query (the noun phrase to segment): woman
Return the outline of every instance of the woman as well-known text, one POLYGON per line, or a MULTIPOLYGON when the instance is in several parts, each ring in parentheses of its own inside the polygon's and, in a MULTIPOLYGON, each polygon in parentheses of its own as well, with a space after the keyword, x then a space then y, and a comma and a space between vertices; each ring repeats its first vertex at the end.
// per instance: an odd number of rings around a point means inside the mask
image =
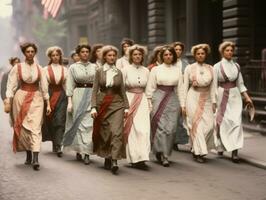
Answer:
POLYGON ((97 69, 98 68, 102 66, 101 61, 101 53, 102 47, 105 45, 101 44, 95 44, 92 49, 92 51, 90 61, 91 63, 95 63, 97 65, 97 69))
POLYGON ((126 38, 124 38, 121 43, 121 47, 122 57, 117 60, 116 63, 116 67, 121 70, 123 68, 129 66, 128 55, 128 48, 132 46, 133 44, 134 46, 134 41, 130 39, 126 38))
POLYGON ((239 160, 238 155, 238 150, 243 147, 243 141, 242 116, 242 101, 241 94, 244 98, 245 102, 248 106, 254 107, 251 99, 248 94, 241 74, 239 65, 233 61, 232 57, 234 53, 235 47, 235 43, 227 41, 220 44, 219 50, 222 57, 221 61, 214 65, 214 70, 215 78, 218 90, 218 112, 216 118, 216 129, 219 140, 219 146, 218 150, 220 155, 223 155, 223 151, 232 151, 232 161, 238 164, 239 160))
POLYGON ((190 137, 192 145, 192 151, 195 161, 202 163, 206 161, 205 157, 208 153, 209 149, 215 148, 214 143, 214 114, 216 109, 215 88, 213 78, 213 71, 212 66, 205 63, 206 57, 210 53, 210 49, 209 45, 205 44, 198 44, 200 45, 193 46, 191 52, 194 57, 196 62, 186 67, 184 77, 184 95, 185 101, 183 101, 182 108, 183 116, 186 116, 186 123, 190 137))
POLYGON ((130 104, 128 117, 126 118, 124 132, 126 145, 126 149, 127 161, 135 167, 143 169, 147 169, 145 162, 149 160, 150 144, 150 113, 147 98, 145 94, 145 90, 148 79, 149 74, 149 70, 143 66, 144 57, 146 54, 146 48, 138 45, 134 45, 129 48, 129 62, 131 65, 126 68, 123 68, 122 72, 123 72, 124 81, 126 88, 126 93, 130 104))
MULTIPOLYGON (((187 132, 187 131, 183 125, 183 122, 184 120, 181 114, 179 117, 179 118, 177 130, 176 135, 176 139, 173 148, 174 150, 178 151, 178 144, 186 144, 189 142, 189 138, 187 132)), ((186 68, 188 64, 186 60, 182 58, 182 56, 185 46, 182 42, 174 42, 172 45, 175 50, 177 56, 177 60, 176 65, 181 71, 183 77, 185 69, 186 68)))
POLYGON ((56 152, 58 157, 62 156, 61 146, 62 140, 65 130, 66 114, 67 104, 67 100, 65 92, 65 87, 67 75, 67 70, 62 64, 62 59, 63 53, 61 48, 55 46, 47 49, 46 55, 50 58, 48 65, 44 69, 47 84, 49 87, 50 103, 51 111, 50 115, 46 116, 44 122, 42 129, 43 137, 43 141, 52 141, 53 147, 53 152, 56 152))
POLYGON ((76 156, 77 160, 82 160, 82 154, 84 154, 84 164, 86 165, 90 164, 90 159, 89 155, 93 153, 92 135, 92 131, 93 121, 90 115, 91 107, 91 102, 90 102, 92 90, 93 82, 96 70, 96 65, 89 62, 89 56, 91 49, 89 45, 77 45, 76 50, 81 60, 71 65, 69 69, 66 87, 66 94, 68 98, 67 113, 66 128, 62 144, 64 150, 71 150, 76 152, 76 156))
POLYGON ((111 45, 103 46, 102 53, 102 61, 103 67, 99 68, 96 73, 94 82, 93 87, 93 92, 91 101, 92 107, 91 115, 94 119, 93 136, 94 152, 99 156, 105 158, 104 168, 111 169, 112 173, 116 174, 118 167, 117 160, 121 159, 125 157, 125 153, 123 133, 123 125, 124 119, 127 115, 129 106, 124 87, 123 78, 121 71, 116 68, 115 63, 117 58, 118 52, 117 48, 111 45))
POLYGON ((151 57, 148 65, 148 69, 151 71, 152 68, 161 64, 160 56, 160 52, 163 47, 164 46, 158 46, 154 48, 153 53, 151 57))
POLYGON ((12 69, 9 75, 7 86, 6 97, 6 105, 10 107, 11 102, 11 98, 13 98, 12 109, 14 120, 13 152, 22 151, 26 151, 26 159, 25 164, 28 165, 32 164, 34 170, 39 170, 40 166, 38 160, 38 156, 40 149, 42 138, 41 127, 42 127, 44 104, 44 100, 46 100, 47 108, 47 114, 49 115, 51 111, 50 106, 49 100, 49 96, 44 74, 41 67, 34 62, 34 58, 37 52, 37 48, 35 44, 31 43, 26 43, 21 46, 21 50, 25 57, 25 62, 15 65, 12 69), (16 90, 19 85, 19 88, 16 92, 16 90), (32 152, 33 154, 33 161, 32 158, 32 152))
POLYGON ((171 154, 176 132, 178 119, 179 107, 179 101, 183 100, 181 99, 182 91, 182 85, 183 83, 181 71, 175 65, 177 59, 176 54, 173 47, 166 46, 161 49, 160 58, 164 64, 152 68, 146 89, 146 95, 149 101, 149 105, 151 110, 151 117, 152 149, 157 159, 164 167, 168 167, 169 163, 168 159, 171 154))

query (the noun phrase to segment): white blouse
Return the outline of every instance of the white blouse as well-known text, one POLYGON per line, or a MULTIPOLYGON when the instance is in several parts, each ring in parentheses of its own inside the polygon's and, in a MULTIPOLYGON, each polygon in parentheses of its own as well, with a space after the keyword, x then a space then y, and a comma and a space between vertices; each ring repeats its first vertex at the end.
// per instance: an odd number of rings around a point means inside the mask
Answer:
POLYGON ((126 67, 130 65, 128 57, 124 55, 123 57, 119 58, 116 62, 116 67, 121 70, 121 69, 126 67))
POLYGON ((106 71, 106 87, 112 87, 113 85, 114 80, 113 82, 114 75, 115 77, 118 73, 118 69, 114 66, 116 65, 110 65, 106 63, 103 66, 103 71, 106 71))
POLYGON ((153 94, 157 88, 157 85, 171 86, 175 86, 175 90, 178 95, 179 100, 180 102, 184 99, 180 97, 183 95, 183 80, 181 70, 175 65, 168 65, 164 63, 160 65, 155 67, 151 70, 148 82, 146 89, 146 92, 147 98, 152 98, 153 94))
MULTIPOLYGON (((35 83, 38 78, 38 68, 36 67, 39 67, 41 73, 40 82, 40 90, 42 93, 44 99, 47 100, 49 99, 48 88, 48 86, 45 78, 45 74, 43 68, 35 63, 34 63, 31 65, 25 62, 21 63, 20 62, 21 66, 22 78, 24 82, 29 83, 35 83)), ((15 65, 11 70, 9 76, 7 84, 6 97, 11 98, 13 98, 16 91, 18 87, 19 83, 20 79, 19 81, 18 65, 15 65)))
MULTIPOLYGON (((57 85, 60 82, 62 74, 62 68, 60 67, 63 67, 64 78, 63 83, 63 87, 65 88, 67 76, 68 70, 67 72, 67 68, 62 66, 58 64, 51 64, 52 69, 55 77, 55 81, 57 85)), ((45 66, 44 69, 45 74, 47 82, 48 82, 47 84, 51 83, 51 82, 48 70, 48 66, 45 66)))

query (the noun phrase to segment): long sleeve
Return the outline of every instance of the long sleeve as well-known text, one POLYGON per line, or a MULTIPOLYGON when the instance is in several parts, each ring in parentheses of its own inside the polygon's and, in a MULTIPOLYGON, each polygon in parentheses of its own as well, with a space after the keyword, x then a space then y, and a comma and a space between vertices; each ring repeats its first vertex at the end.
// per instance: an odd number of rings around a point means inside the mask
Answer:
POLYGON ((236 84, 240 92, 240 93, 248 91, 247 90, 247 89, 244 84, 243 78, 241 72, 239 72, 239 76, 236 82, 236 84))
POLYGON ((17 65, 13 67, 10 72, 8 78, 7 84, 6 97, 9 98, 13 98, 14 95, 18 86, 19 79, 18 78, 17 65))
MULTIPOLYGON (((185 101, 184 100, 183 94, 184 96, 183 89, 183 77, 182 72, 181 74, 180 72, 179 81, 178 79, 177 93, 180 104, 181 105, 182 105, 184 104, 185 103, 181 101, 185 101)), ((181 72, 181 70, 179 71, 181 72)))
POLYGON ((120 84, 120 88, 122 96, 124 103, 125 109, 128 109, 129 107, 129 103, 126 95, 125 84, 124 84, 122 72, 120 74, 122 83, 120 84))
POLYGON ((3 101, 6 97, 6 92, 8 77, 8 73, 6 73, 2 76, 1 85, 1 97, 3 101))
POLYGON ((72 97, 73 96, 73 92, 76 86, 76 84, 72 73, 72 69, 74 68, 70 67, 70 70, 69 68, 66 84, 66 94, 68 97, 72 97))
POLYGON ((40 86, 43 98, 45 99, 43 100, 47 100, 49 99, 48 86, 49 84, 47 79, 46 74, 44 69, 40 68, 41 74, 40 86))
POLYGON ((187 96, 189 87, 189 72, 190 66, 187 66, 184 73, 184 78, 183 89, 183 93, 182 98, 184 98, 180 101, 181 107, 185 107, 186 103, 187 96))
POLYGON ((213 79, 210 86, 210 95, 212 103, 216 103, 217 102, 216 99, 216 92, 217 88, 216 84, 217 80, 216 79, 215 71, 212 67, 212 71, 211 69, 213 76, 212 74, 213 79))
POLYGON ((156 68, 152 68, 151 72, 150 73, 146 89, 145 93, 146 93, 147 98, 152 98, 154 92, 157 88, 156 73, 156 68))
POLYGON ((91 108, 96 108, 97 106, 97 94, 99 90, 99 85, 100 73, 99 69, 98 69, 95 74, 93 85, 91 100, 91 108))

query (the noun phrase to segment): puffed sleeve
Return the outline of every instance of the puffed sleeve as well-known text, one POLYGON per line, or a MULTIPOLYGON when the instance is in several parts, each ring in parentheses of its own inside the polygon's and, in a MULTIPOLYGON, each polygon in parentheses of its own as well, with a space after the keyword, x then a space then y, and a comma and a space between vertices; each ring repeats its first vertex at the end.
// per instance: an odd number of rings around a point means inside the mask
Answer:
POLYGON ((66 83, 66 94, 68 97, 72 97, 73 95, 74 90, 76 86, 76 85, 73 75, 74 66, 72 65, 71 65, 68 71, 68 73, 66 83))
POLYGON ((243 79, 242 74, 240 71, 239 74, 238 78, 236 82, 238 88, 240 92, 240 93, 248 91, 247 90, 247 89, 244 84, 244 80, 243 79))
POLYGON ((123 68, 122 63, 122 58, 118 58, 120 59, 117 59, 116 63, 116 67, 121 70, 123 68))
POLYGON ((180 101, 181 107, 185 107, 186 103, 187 96, 189 87, 189 77, 191 65, 188 65, 185 69, 184 75, 183 90, 182 100, 180 101))
POLYGON ((157 88, 157 86, 156 71, 157 67, 156 67, 152 68, 152 69, 149 75, 148 82, 146 87, 146 91, 145 91, 147 98, 152 98, 154 92, 157 88))
POLYGON ((13 98, 18 86, 19 79, 18 78, 18 74, 17 65, 15 65, 11 70, 8 76, 7 86, 6 93, 6 97, 9 98, 13 98))
POLYGON ((48 86, 49 85, 46 74, 46 70, 40 67, 39 68, 41 72, 41 79, 40 83, 42 95, 44 99, 44 100, 48 100, 49 99, 48 86))

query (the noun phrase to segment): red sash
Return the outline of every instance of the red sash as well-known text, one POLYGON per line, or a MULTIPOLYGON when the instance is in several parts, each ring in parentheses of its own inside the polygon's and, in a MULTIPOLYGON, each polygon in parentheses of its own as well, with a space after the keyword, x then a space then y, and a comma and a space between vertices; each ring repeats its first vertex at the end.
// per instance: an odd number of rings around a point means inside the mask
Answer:
POLYGON ((50 98, 50 104, 51 112, 49 116, 48 117, 49 120, 51 120, 56 106, 62 92, 62 86, 64 79, 64 69, 62 65, 61 68, 61 78, 57 86, 57 83, 56 85, 55 76, 52 68, 49 64, 48 69, 48 73, 50 78, 50 82, 49 87, 52 91, 52 96, 50 98))
POLYGON ((112 102, 114 97, 113 95, 105 95, 105 96, 101 105, 97 116, 94 120, 93 125, 93 136, 92 134, 93 144, 94 144, 93 146, 94 152, 97 148, 97 145, 99 141, 100 137, 100 132, 101 124, 103 120, 108 108, 112 102))
POLYGON ((125 139, 124 137, 126 144, 128 141, 128 137, 133 124, 133 120, 137 112, 143 96, 143 93, 135 93, 134 97, 131 103, 129 111, 128 116, 125 121, 124 126, 124 133, 125 139))
POLYGON ((13 146, 13 151, 15 152, 17 151, 18 139, 20 135, 23 121, 25 118, 28 112, 35 94, 35 88, 41 78, 41 73, 39 68, 37 65, 38 74, 38 78, 35 83, 31 84, 26 83, 23 81, 22 74, 21 64, 19 62, 18 67, 18 71, 19 79, 21 82, 21 90, 22 88, 22 91, 24 86, 24 91, 27 91, 27 93, 25 97, 21 106, 21 109, 16 118, 14 124, 13 146), (28 90, 25 89, 27 86, 28 90))

